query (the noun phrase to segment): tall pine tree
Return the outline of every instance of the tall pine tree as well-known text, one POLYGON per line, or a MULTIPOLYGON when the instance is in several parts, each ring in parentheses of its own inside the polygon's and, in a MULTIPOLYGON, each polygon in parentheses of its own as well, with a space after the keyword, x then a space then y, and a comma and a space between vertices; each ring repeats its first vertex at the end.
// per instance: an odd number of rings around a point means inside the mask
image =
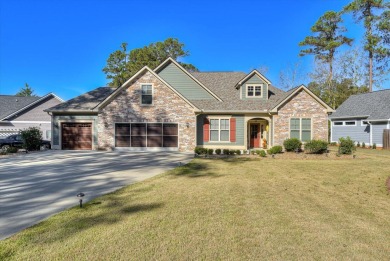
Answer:
MULTIPOLYGON (((314 55, 316 60, 318 60, 324 63, 328 64, 329 72, 327 81, 328 85, 328 90, 330 96, 333 92, 332 82, 333 84, 333 66, 336 50, 341 46, 345 44, 351 45, 352 39, 348 38, 340 33, 347 31, 344 27, 340 26, 340 23, 342 23, 342 19, 340 14, 336 12, 332 11, 328 11, 316 21, 316 22, 311 28, 312 36, 307 36, 303 41, 299 43, 299 46, 309 46, 308 49, 301 50, 300 56, 309 55, 314 55)), ((333 108, 335 106, 335 99, 331 99, 333 108)))

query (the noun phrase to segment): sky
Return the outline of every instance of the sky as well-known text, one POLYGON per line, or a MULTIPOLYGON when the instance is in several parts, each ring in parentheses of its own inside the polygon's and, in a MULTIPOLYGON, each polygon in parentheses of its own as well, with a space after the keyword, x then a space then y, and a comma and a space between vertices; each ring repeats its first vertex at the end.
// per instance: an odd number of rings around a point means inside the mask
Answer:
MULTIPOLYGON (((280 72, 300 60, 302 73, 308 72, 313 65, 313 57, 298 57, 301 48, 297 44, 310 34, 310 27, 328 10, 340 11, 350 0, 303 0, 211 1, 180 1, 84 0, 68 0, 64 1, 52 0, 0 0, 0 94, 14 95, 28 82, 38 96, 52 92, 63 99, 67 100, 100 86, 106 86, 108 82, 102 70, 110 53, 120 49, 120 44, 127 41, 129 50, 142 47, 153 42, 162 41, 170 37, 178 38, 191 54, 181 61, 193 64, 201 71, 240 71, 247 72, 260 67, 268 67, 265 75, 274 85, 278 86, 280 72)), ((364 30, 354 23, 352 17, 345 17, 345 25, 349 30, 346 35, 355 39, 356 44, 360 44, 364 30)))

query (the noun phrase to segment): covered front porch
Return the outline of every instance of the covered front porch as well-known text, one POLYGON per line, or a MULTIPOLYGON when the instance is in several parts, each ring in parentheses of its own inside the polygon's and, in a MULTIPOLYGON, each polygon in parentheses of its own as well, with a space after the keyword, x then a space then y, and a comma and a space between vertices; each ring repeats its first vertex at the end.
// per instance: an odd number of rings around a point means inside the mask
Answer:
POLYGON ((246 145, 247 149, 267 149, 271 147, 271 118, 267 117, 247 117, 246 122, 246 145))

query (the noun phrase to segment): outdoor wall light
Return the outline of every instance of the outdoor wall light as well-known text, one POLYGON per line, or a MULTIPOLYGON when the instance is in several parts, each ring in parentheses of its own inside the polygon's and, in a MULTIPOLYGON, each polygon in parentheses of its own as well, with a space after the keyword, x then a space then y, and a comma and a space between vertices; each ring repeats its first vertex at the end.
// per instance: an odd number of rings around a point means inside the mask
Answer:
POLYGON ((272 158, 275 158, 275 154, 272 154, 272 158))
POLYGON ((186 125, 187 128, 191 127, 190 126, 189 122, 187 122, 186 125))
POLYGON ((80 193, 78 194, 77 195, 77 196, 79 199, 80 208, 82 208, 82 198, 86 195, 84 193, 80 193))

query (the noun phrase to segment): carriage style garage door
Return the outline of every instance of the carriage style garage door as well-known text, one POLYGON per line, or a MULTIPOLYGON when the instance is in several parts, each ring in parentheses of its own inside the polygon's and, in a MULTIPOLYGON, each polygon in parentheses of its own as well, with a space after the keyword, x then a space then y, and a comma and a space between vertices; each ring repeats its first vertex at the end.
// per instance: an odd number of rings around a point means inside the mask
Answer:
POLYGON ((174 123, 115 123, 115 147, 122 147, 145 148, 178 148, 178 124, 174 123))
POLYGON ((92 123, 62 123, 61 127, 62 129, 62 149, 67 150, 92 150, 92 123))

